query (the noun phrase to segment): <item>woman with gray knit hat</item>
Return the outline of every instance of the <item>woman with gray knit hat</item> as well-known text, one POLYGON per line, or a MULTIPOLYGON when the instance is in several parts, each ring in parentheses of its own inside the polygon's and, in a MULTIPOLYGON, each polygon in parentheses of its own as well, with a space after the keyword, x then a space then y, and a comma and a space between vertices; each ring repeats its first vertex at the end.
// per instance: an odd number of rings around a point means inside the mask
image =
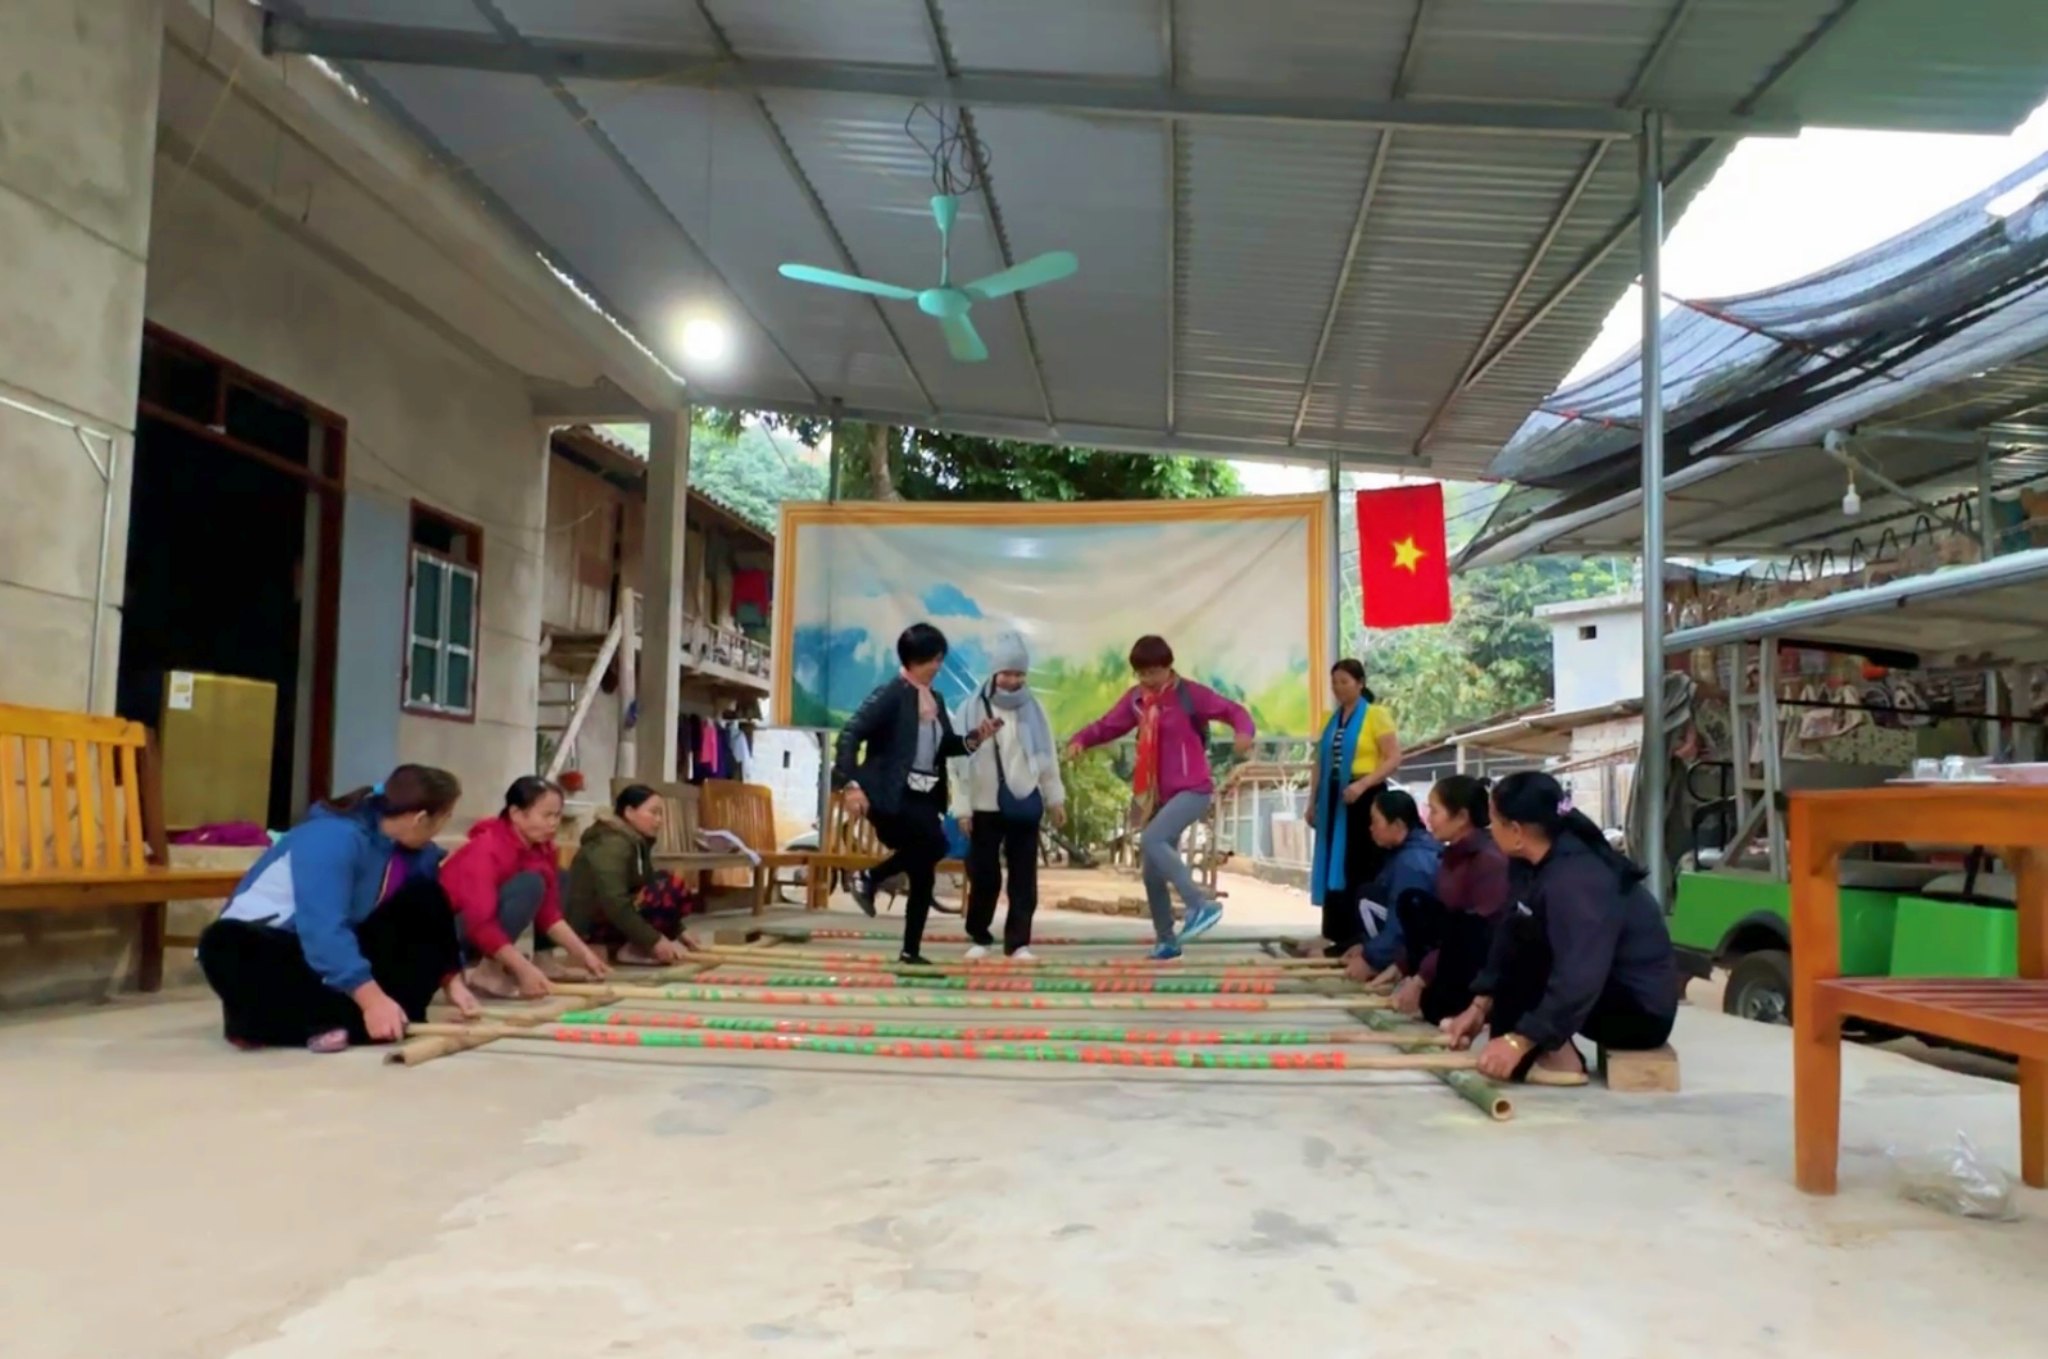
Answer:
POLYGON ((985 958, 995 942, 991 929, 1007 866, 1008 904, 1003 940, 1004 955, 1019 961, 1033 961, 1028 945, 1037 901, 1038 854, 1041 825, 1048 816, 1056 826, 1065 824, 1065 797, 1057 749, 1045 710, 1028 687, 1029 653, 1023 637, 1013 632, 997 636, 990 649, 991 676, 968 697, 954 715, 955 730, 975 730, 996 719, 1003 723, 992 738, 953 764, 952 811, 969 837, 967 931, 972 943, 966 955, 971 960, 985 958))

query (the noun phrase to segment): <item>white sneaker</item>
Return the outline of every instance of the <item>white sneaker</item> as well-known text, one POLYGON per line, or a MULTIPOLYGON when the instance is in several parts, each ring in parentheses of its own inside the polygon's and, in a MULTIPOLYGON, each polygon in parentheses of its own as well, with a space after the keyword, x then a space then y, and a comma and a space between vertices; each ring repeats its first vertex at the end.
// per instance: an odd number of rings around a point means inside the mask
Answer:
POLYGON ((1010 961, 1018 963, 1033 963, 1037 961, 1036 957, 1027 947, 1019 949, 1008 957, 1010 961))
POLYGON ((985 960, 989 955, 989 947, 979 944, 975 944, 968 948, 964 956, 966 961, 972 962, 985 960))

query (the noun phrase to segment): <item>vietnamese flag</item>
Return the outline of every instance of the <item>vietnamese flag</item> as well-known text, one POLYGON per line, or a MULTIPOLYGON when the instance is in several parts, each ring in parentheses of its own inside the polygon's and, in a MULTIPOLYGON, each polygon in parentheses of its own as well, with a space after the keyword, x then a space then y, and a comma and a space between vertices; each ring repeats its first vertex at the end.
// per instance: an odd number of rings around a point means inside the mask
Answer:
POLYGON ((1364 626, 1385 629, 1449 622, 1452 614, 1442 486, 1431 483, 1357 492, 1357 515, 1364 626))

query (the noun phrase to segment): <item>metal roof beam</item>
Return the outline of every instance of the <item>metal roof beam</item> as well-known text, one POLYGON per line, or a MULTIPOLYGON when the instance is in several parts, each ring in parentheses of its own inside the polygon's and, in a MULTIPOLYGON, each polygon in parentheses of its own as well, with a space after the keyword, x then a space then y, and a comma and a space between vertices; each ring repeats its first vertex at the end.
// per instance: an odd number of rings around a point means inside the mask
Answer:
MULTIPOLYGON (((494 36, 397 24, 297 19, 266 10, 264 42, 266 53, 314 55, 330 61, 398 64, 526 75, 557 80, 697 83, 740 82, 762 90, 786 89, 971 106, 1043 109, 1089 116, 1372 127, 1608 141, 1632 139, 1640 119, 1628 111, 1609 105, 1463 100, 1374 100, 1191 92, 1166 83, 1035 75, 952 74, 923 67, 779 59, 749 59, 742 69, 710 52, 528 39, 516 44, 494 36)), ((1672 135, 1686 139, 1794 135, 1800 128, 1796 120, 1696 109, 1666 111, 1672 135)))
MULTIPOLYGON (((1347 242, 1305 378, 1290 429, 1289 443, 1298 441, 1308 413, 1318 374, 1337 320, 1391 149, 1394 133, 1384 128, 1377 138, 1347 242)), ((1405 99, 1419 50, 1419 41, 1431 0, 1417 0, 1391 91, 1393 101, 1405 99)))

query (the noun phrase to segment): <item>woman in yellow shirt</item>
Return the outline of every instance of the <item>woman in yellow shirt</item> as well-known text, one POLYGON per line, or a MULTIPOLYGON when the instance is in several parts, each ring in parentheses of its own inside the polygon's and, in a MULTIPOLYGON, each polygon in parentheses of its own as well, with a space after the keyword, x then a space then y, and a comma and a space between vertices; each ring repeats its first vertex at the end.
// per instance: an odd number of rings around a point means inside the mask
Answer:
POLYGON ((1359 894, 1375 878, 1385 854, 1372 837, 1369 820, 1372 797, 1401 764, 1402 754, 1393 717, 1365 685, 1364 666, 1347 657, 1334 665, 1329 682, 1337 705, 1318 742, 1307 815, 1315 833, 1311 869, 1311 899, 1322 908, 1322 935, 1328 941, 1327 956, 1338 957, 1363 940, 1364 928, 1359 909, 1359 894))

